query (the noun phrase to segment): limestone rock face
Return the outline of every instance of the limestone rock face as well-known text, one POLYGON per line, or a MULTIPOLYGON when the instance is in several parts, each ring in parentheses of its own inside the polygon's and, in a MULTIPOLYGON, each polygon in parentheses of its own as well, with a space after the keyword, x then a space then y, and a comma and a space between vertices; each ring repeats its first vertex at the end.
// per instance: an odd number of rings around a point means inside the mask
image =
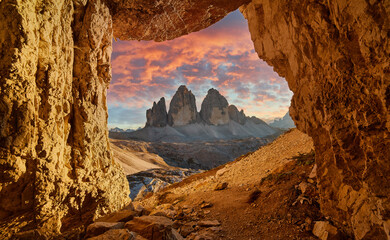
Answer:
POLYGON ((197 122, 198 118, 198 114, 197 110, 195 97, 192 92, 188 90, 186 86, 183 85, 178 88, 170 103, 170 106, 168 114, 168 124, 171 126, 180 126, 189 124, 197 122))
POLYGON ((274 68, 281 76, 285 77, 294 93, 290 109, 290 113, 298 128, 313 137, 316 152, 317 176, 319 183, 322 211, 341 227, 344 220, 349 226, 348 231, 358 239, 389 238, 390 222, 389 218, 390 206, 390 44, 389 36, 390 16, 390 1, 349 1, 345 0, 333 1, 282 1, 254 0, 240 9, 248 21, 252 39, 258 55, 274 68))
POLYGON ((163 96, 156 105, 155 101, 152 108, 147 110, 146 115, 147 118, 146 127, 150 126, 157 127, 163 127, 167 125, 168 120, 168 116, 166 108, 165 99, 163 96))
POLYGON ((123 40, 150 40, 161 41, 168 40, 200 30, 209 26, 220 20, 230 12, 235 10, 244 3, 250 2, 250 0, 239 0, 235 1, 227 0, 189 0, 185 1, 179 0, 115 0, 110 2, 113 16, 114 28, 114 36, 123 40))
MULTIPOLYGON (((87 6, 78 1, 44 0, 19 2, 5 1, 0 2, 0 180, 0 221, 8 217, 6 224, 12 225, 12 217, 21 212, 26 212, 24 222, 20 227, 44 229, 46 233, 57 233, 70 222, 87 221, 104 213, 119 209, 129 202, 129 191, 126 179, 120 166, 113 162, 108 144, 106 96, 106 89, 111 77, 110 57, 111 53, 112 22, 108 7, 101 0, 89 1, 87 6)), ((0 239, 6 239, 15 230, 0 231, 0 239)))
MULTIPOLYGON (((190 1, 168 0, 115 0, 111 1, 93 0, 76 1, 68 0, 17 1, 1 0, 0 5, 0 146, 0 226, 6 224, 7 231, 0 231, 0 238, 8 238, 17 213, 26 212, 21 228, 38 228, 55 233, 80 221, 87 221, 105 212, 116 210, 128 202, 128 185, 120 167, 113 162, 109 146, 106 126, 107 120, 106 89, 111 77, 110 62, 112 33, 122 39, 154 40, 161 41, 202 29, 212 24, 247 1, 211 0, 190 1)), ((290 89, 294 92, 290 113, 298 128, 313 137, 316 150, 317 174, 321 199, 321 208, 338 228, 345 221, 356 239, 386 238, 390 231, 390 139, 390 78, 389 1, 366 1, 360 0, 314 1, 253 0, 241 9, 248 22, 253 42, 258 55, 288 81, 290 89)), ((180 93, 168 118, 169 124, 186 124, 197 120, 195 97, 180 93)), ((213 109, 205 111, 205 118, 210 121, 213 109)))
POLYGON ((228 107, 228 111, 229 117, 230 119, 239 123, 242 125, 245 124, 246 120, 246 117, 243 110, 239 111, 235 105, 229 105, 228 107))
POLYGON ((201 108, 200 115, 201 119, 207 123, 208 124, 214 125, 218 125, 227 124, 229 121, 228 103, 225 97, 220 94, 216 89, 211 88, 208 92, 205 98, 202 103, 201 108))

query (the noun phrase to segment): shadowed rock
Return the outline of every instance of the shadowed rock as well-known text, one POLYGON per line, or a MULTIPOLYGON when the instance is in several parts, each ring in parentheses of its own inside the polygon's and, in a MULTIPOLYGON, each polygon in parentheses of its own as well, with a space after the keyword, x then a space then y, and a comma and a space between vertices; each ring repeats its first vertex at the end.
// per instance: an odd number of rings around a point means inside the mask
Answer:
POLYGON ((242 125, 245 124, 246 120, 246 117, 243 110, 239 111, 235 105, 229 105, 228 109, 229 117, 230 119, 239 123, 242 125))
POLYGON ((168 120, 168 116, 166 108, 165 99, 163 96, 156 105, 155 101, 152 108, 147 110, 146 115, 147 121, 145 126, 147 127, 151 126, 156 127, 163 127, 167 125, 168 120))
POLYGON ((195 97, 192 92, 188 90, 186 86, 183 85, 178 88, 170 103, 170 106, 168 114, 168 124, 171 126, 179 126, 186 125, 197 122, 198 116, 195 97))
POLYGON ((212 88, 211 88, 208 92, 205 98, 202 103, 201 107, 200 116, 202 120, 211 125, 220 125, 229 123, 228 103, 225 97, 220 94, 216 89, 212 88))

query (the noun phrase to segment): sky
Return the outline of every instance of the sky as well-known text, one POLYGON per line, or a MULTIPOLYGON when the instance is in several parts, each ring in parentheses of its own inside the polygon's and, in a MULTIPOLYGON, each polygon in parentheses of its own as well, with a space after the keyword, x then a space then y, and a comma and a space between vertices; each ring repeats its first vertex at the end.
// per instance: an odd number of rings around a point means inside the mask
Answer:
POLYGON ((258 57, 254 49, 246 21, 238 10, 231 13, 220 21, 206 29, 172 40, 163 42, 143 41, 114 41, 112 57, 112 80, 109 87, 107 100, 109 117, 108 122, 108 128, 117 127, 124 129, 143 127, 146 121, 146 110, 152 107, 154 101, 158 101, 161 97, 165 97, 168 111, 170 101, 179 86, 184 84, 195 96, 199 112, 201 104, 209 88, 215 88, 228 99, 229 104, 233 104, 244 111, 247 116, 255 116, 266 121, 284 116, 288 109, 292 95, 284 78, 279 77, 270 66, 258 57))

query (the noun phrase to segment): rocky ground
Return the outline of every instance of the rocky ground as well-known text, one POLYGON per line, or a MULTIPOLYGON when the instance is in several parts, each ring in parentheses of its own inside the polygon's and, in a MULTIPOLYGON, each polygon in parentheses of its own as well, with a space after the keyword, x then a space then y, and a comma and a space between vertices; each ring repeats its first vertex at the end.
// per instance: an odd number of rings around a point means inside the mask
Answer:
POLYGON ((297 130, 292 130, 282 136, 272 143, 254 152, 241 157, 235 161, 206 172, 194 175, 179 183, 174 184, 155 194, 150 193, 140 201, 135 201, 128 208, 98 220, 87 228, 85 238, 96 239, 237 239, 317 239, 316 235, 321 239, 349 239, 341 231, 332 226, 332 219, 321 215, 319 209, 314 160, 313 144, 310 138, 297 130))

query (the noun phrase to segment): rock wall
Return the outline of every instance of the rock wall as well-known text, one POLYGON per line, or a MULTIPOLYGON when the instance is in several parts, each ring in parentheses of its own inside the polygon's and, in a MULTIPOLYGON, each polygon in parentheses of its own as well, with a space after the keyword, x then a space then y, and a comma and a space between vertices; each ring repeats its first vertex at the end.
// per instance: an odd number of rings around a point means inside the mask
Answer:
POLYGON ((188 0, 184 1, 180 0, 114 0, 110 2, 112 11, 114 36, 123 40, 146 40, 163 41, 173 39, 205 28, 215 23, 223 18, 230 12, 235 10, 241 5, 251 0, 238 0, 234 1, 228 0, 188 0))
POLYGON ((15 231, 39 228, 47 234, 58 234, 60 230, 78 222, 90 221, 96 216, 119 209, 129 202, 129 191, 126 179, 120 166, 113 162, 108 144, 106 96, 106 89, 111 78, 110 67, 112 22, 108 7, 100 0, 86 2, 66 0, 22 1, 5 0, 0 2, 0 168, 0 213, 1 229, 0 238, 6 238, 15 231), (23 219, 17 218, 22 213, 23 219))
POLYGON ((390 111, 390 1, 343 0, 333 1, 285 1, 254 0, 240 9, 248 21, 253 42, 259 57, 274 67, 275 71, 285 78, 294 94, 290 112, 298 128, 313 137, 316 151, 317 173, 321 199, 321 209, 327 215, 340 227, 344 228, 357 239, 384 239, 389 238, 390 226, 390 111))
MULTIPOLYGON (((211 0, 194 1, 162 0, 116 0, 105 3, 101 0, 47 0, 35 1, 1 0, 0 5, 0 141, 0 227, 9 229, 0 233, 9 233, 16 229, 14 222, 19 213, 26 220, 20 220, 19 228, 38 228, 57 233, 68 224, 90 219, 102 213, 115 210, 127 203, 128 187, 120 167, 113 162, 108 143, 107 130, 106 88, 110 80, 110 59, 112 30, 115 36, 124 39, 151 40, 161 41, 202 29, 214 23, 247 1, 211 0)), ((255 48, 259 56, 273 66, 276 72, 286 78, 294 94, 290 112, 298 128, 312 136, 315 142, 322 210, 339 226, 343 226, 358 239, 386 238, 390 231, 390 148, 389 131, 390 81, 389 26, 390 2, 357 0, 318 1, 254 0, 240 9, 247 19, 255 48)))

